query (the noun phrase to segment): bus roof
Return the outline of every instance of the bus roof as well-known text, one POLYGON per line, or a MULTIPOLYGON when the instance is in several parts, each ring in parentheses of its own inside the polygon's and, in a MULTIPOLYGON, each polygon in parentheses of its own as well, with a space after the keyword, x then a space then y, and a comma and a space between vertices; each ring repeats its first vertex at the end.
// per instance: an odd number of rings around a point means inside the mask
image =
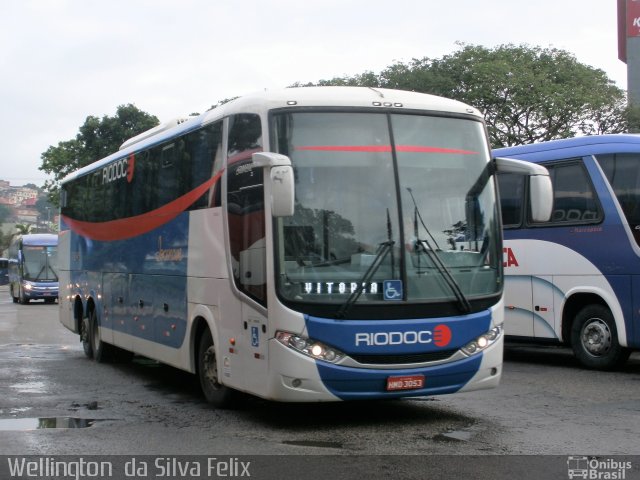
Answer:
POLYGON ((58 235, 54 234, 28 234, 26 235, 22 235, 18 238, 22 240, 22 244, 28 246, 56 246, 58 243, 58 235))
POLYGON ((582 157, 589 155, 609 153, 631 153, 640 151, 640 135, 632 134, 610 134, 606 135, 598 135, 577 137, 568 139, 555 140, 525 145, 494 149, 492 153, 494 157, 510 157, 535 162, 582 157))
POLYGON ((379 88, 326 86, 324 87, 306 87, 266 90, 241 97, 206 112, 199 116, 170 121, 176 125, 166 129, 161 125, 152 129, 158 133, 144 132, 133 139, 140 138, 138 142, 125 141, 119 151, 80 169, 66 176, 61 183, 65 183, 102 167, 117 159, 123 158, 135 152, 196 129, 207 124, 236 113, 249 113, 264 114, 272 109, 297 107, 318 108, 344 107, 397 109, 399 112, 409 110, 419 110, 462 115, 468 115, 482 119, 481 113, 476 109, 459 101, 422 93, 379 88))

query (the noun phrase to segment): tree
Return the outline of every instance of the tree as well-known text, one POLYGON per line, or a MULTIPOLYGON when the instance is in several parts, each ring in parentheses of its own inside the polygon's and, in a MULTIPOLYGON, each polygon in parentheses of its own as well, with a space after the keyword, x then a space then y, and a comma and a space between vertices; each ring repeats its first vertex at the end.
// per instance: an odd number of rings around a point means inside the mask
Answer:
POLYGON ((31 234, 34 230, 35 226, 32 224, 17 224, 15 225, 16 229, 16 234, 21 235, 31 234))
POLYGON ((70 173, 116 151, 124 141, 159 124, 158 118, 140 110, 132 104, 117 106, 116 116, 110 117, 105 115, 101 119, 93 116, 87 117, 85 123, 79 128, 79 132, 74 139, 59 142, 57 146, 51 146, 41 155, 42 163, 39 169, 53 176, 55 179, 45 181, 44 189, 48 191, 50 200, 56 207, 59 203, 59 182, 70 173))
POLYGON ((0 224, 7 222, 12 216, 12 211, 7 205, 1 204, 0 205, 0 224))
POLYGON ((456 99, 476 107, 485 115, 493 148, 589 134, 617 133, 629 130, 629 121, 626 94, 609 79, 604 71, 579 63, 571 53, 559 49, 508 45, 503 45, 490 49, 480 46, 460 44, 460 50, 439 59, 422 58, 406 63, 398 62, 388 67, 376 76, 370 72, 352 77, 344 77, 320 81, 316 85, 356 85, 402 89, 434 94, 456 99))

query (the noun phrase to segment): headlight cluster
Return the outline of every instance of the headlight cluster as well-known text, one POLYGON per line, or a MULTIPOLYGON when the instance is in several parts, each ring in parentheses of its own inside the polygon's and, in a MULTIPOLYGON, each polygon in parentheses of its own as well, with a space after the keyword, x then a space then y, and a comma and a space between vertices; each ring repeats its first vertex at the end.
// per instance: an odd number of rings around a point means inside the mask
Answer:
POLYGON ((467 355, 470 356, 478 353, 484 350, 497 341, 502 334, 503 329, 503 325, 498 325, 487 332, 481 335, 460 349, 467 355))
POLYGON ((281 331, 277 331, 275 337, 278 341, 284 345, 308 356, 315 359, 322 360, 332 363, 335 363, 341 360, 345 355, 344 353, 336 349, 330 347, 318 341, 300 336, 289 332, 281 331))
POLYGON ((33 286, 31 283, 27 282, 23 282, 23 288, 28 291, 32 290, 33 286))

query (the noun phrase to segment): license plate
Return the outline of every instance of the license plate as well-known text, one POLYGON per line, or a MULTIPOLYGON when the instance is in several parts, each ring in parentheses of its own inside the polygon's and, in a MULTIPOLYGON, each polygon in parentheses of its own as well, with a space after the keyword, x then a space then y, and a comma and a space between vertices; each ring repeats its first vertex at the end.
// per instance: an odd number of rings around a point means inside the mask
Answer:
POLYGON ((386 390, 391 391, 404 390, 419 389, 424 387, 425 378, 424 375, 413 375, 409 376, 392 376, 387 378, 386 390))

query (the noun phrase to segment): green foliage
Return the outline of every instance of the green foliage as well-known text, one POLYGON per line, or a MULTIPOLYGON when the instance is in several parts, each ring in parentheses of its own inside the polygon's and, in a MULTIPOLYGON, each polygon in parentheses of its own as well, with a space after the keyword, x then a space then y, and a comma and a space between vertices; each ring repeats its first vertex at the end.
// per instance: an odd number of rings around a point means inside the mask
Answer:
POLYGON ((59 182, 66 176, 76 170, 108 155, 116 151, 124 141, 159 124, 158 118, 140 110, 132 104, 117 106, 116 116, 110 117, 105 115, 101 119, 93 116, 87 117, 85 123, 79 128, 79 132, 74 139, 59 142, 57 146, 51 146, 41 155, 42 163, 39 169, 53 176, 53 180, 46 180, 44 187, 49 193, 49 200, 55 205, 59 205, 59 182))
POLYGON ((35 225, 31 224, 17 224, 15 225, 16 229, 16 234, 19 235, 25 235, 30 234, 34 232, 35 225))
POLYGON ((579 63, 571 53, 559 49, 509 45, 503 45, 490 49, 480 46, 459 44, 460 50, 438 59, 423 58, 404 63, 398 62, 388 67, 378 75, 369 72, 359 75, 320 81, 314 85, 355 85, 401 89, 433 94, 455 99, 476 107, 485 115, 493 148, 589 134, 614 133, 628 131, 629 123, 625 92, 614 84, 602 70, 579 63))
POLYGON ((0 224, 5 223, 10 219, 12 215, 12 211, 7 205, 1 204, 0 205, 0 224))

